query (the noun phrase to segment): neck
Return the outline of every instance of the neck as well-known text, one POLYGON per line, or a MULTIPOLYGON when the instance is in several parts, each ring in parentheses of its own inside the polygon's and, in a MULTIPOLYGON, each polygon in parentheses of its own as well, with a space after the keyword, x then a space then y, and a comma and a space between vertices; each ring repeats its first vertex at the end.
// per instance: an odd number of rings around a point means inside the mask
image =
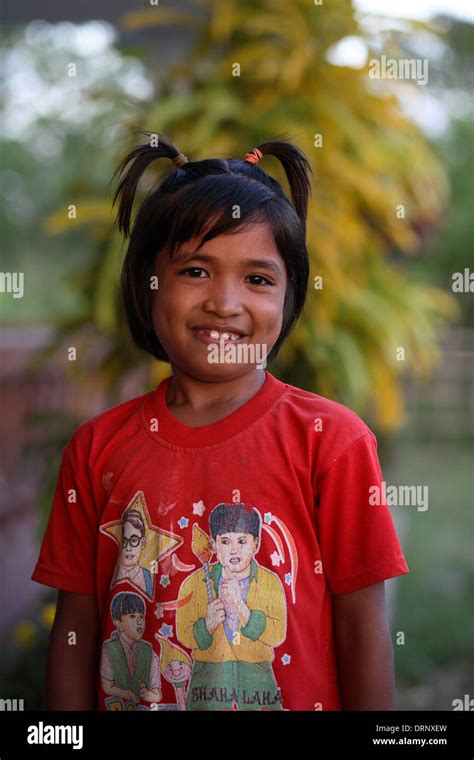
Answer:
POLYGON ((265 370, 255 368, 240 377, 231 379, 227 381, 202 381, 184 373, 177 366, 172 366, 173 374, 167 390, 166 399, 168 406, 178 408, 182 407, 198 413, 217 407, 232 405, 237 403, 242 404, 251 398, 260 390, 266 379, 265 370))

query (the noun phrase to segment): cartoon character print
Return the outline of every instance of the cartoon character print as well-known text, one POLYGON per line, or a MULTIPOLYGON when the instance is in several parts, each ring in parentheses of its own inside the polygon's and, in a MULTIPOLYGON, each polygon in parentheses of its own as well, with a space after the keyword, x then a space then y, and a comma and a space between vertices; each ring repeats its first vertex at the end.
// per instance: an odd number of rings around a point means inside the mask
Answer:
POLYGON ((192 661, 188 654, 179 646, 171 643, 155 632, 155 637, 161 646, 161 652, 160 661, 161 671, 165 679, 173 685, 176 697, 176 703, 179 710, 186 710, 186 701, 187 687, 192 671, 192 661))
MULTIPOLYGON (((119 519, 101 526, 101 531, 118 544, 119 553, 110 588, 126 582, 141 593, 121 592, 113 597, 110 610, 115 629, 103 646, 100 672, 107 710, 285 710, 273 670, 274 650, 286 640, 287 612, 285 591, 278 575, 256 561, 263 528, 274 542, 275 549, 269 558, 274 566, 286 562, 285 542, 290 562, 290 572, 285 573, 285 582, 291 591, 292 601, 296 603, 297 552, 291 534, 283 522, 271 513, 265 513, 263 521, 258 509, 239 503, 219 503, 209 515, 209 535, 194 522, 192 529, 191 548, 201 567, 182 563, 175 553, 184 543, 183 537, 152 524, 143 492, 138 491, 119 519), (154 651, 151 643, 142 639, 145 630, 146 600, 153 601, 159 562, 161 586, 166 587, 177 572, 187 573, 175 599, 156 603, 155 617, 159 619, 171 613, 175 615, 175 628, 166 621, 154 636, 159 648, 154 651), (173 687, 176 703, 162 703, 161 675, 173 687)), ((202 500, 193 505, 193 512, 201 517, 206 509, 202 500)))
POLYGON ((113 539, 119 548, 119 554, 112 581, 111 588, 120 583, 128 583, 137 590, 143 593, 151 602, 154 598, 157 565, 183 544, 183 537, 165 530, 152 524, 146 502, 142 492, 138 492, 124 511, 120 520, 116 520, 103 525, 100 529, 103 534, 113 539))
POLYGON ((116 628, 103 644, 100 671, 103 690, 115 699, 107 702, 107 709, 130 709, 130 704, 137 704, 142 701, 155 703, 161 701, 161 680, 159 659, 148 641, 143 640, 145 628, 146 605, 143 599, 138 593, 122 592, 114 596, 111 603, 111 616, 116 628))
POLYGON ((193 550, 203 567, 189 575, 181 585, 178 600, 187 599, 186 603, 177 607, 176 616, 177 637, 183 645, 192 650, 194 665, 186 703, 186 710, 282 710, 281 695, 273 671, 274 648, 282 644, 286 637, 287 614, 285 592, 278 576, 258 563, 255 558, 261 543, 261 517, 257 509, 240 504, 220 503, 211 512, 209 522, 211 537, 207 536, 196 524, 193 528, 193 550), (210 565, 210 558, 214 553, 218 560, 210 565))

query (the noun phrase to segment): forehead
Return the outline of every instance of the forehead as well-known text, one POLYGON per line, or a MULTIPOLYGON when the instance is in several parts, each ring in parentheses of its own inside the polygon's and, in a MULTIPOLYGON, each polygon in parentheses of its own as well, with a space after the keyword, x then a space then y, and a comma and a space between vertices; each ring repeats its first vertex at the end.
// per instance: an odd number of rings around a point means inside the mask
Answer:
MULTIPOLYGON (((252 244, 263 245, 271 252, 279 254, 271 229, 265 222, 249 224, 216 236, 203 242, 201 245, 216 253, 224 252, 230 247, 236 247, 240 248, 244 244, 252 244)), ((178 243, 176 247, 176 253, 183 248, 188 248, 194 250, 199 247, 208 229, 206 227, 198 236, 194 236, 187 241, 182 243, 178 243)))
POLYGON ((284 273, 285 265, 276 245, 271 231, 266 224, 256 224, 234 232, 220 235, 202 243, 202 237, 194 237, 187 241, 176 245, 173 253, 172 264, 183 264, 190 259, 198 257, 225 266, 239 266, 247 264, 263 265, 267 262, 272 265, 276 272, 284 273))
POLYGON ((139 531, 130 521, 126 520, 123 525, 123 527, 124 531, 128 534, 133 533, 137 533, 135 534, 140 535, 139 531))

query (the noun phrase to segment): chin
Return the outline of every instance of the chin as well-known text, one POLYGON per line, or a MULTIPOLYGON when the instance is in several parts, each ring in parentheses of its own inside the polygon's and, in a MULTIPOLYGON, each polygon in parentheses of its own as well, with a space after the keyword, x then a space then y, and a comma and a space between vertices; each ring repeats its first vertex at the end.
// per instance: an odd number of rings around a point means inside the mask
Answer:
POLYGON ((248 372, 249 365, 243 365, 231 364, 227 365, 217 364, 208 364, 206 361, 204 365, 200 363, 199 366, 187 367, 183 365, 179 365, 188 375, 204 382, 233 379, 241 377, 248 372))

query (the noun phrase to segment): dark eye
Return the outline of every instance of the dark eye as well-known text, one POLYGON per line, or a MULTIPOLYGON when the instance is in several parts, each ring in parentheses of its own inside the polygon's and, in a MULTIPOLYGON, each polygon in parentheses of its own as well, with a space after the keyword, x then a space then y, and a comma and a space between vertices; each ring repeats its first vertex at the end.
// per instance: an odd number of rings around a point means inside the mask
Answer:
MULTIPOLYGON (((203 272, 205 271, 201 268, 189 268, 185 270, 184 270, 179 273, 181 275, 185 274, 189 272, 203 272)), ((200 278, 198 277, 193 277, 193 275, 189 275, 196 279, 200 278)))
POLYGON ((260 283, 254 283, 254 284, 262 286, 263 285, 268 285, 273 286, 273 282, 262 276, 258 275, 251 275, 250 277, 255 279, 256 278, 259 280, 264 281, 260 283))

